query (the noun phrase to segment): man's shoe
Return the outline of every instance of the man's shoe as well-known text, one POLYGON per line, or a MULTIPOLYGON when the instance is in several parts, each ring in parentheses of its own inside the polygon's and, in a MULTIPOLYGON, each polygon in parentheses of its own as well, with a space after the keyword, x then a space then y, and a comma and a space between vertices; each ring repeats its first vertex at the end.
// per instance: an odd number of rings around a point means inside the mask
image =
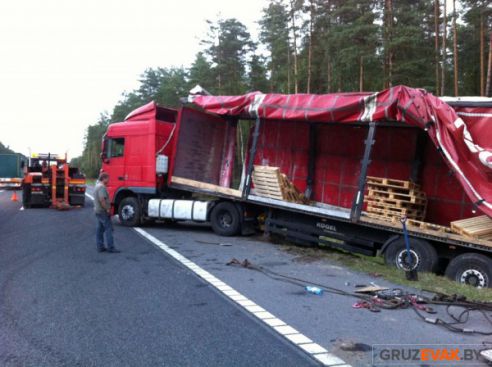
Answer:
POLYGON ((112 249, 108 249, 107 252, 110 253, 120 253, 121 251, 117 249, 113 248, 112 249))
POLYGON ((108 250, 105 248, 99 248, 98 251, 100 253, 105 252, 108 250))

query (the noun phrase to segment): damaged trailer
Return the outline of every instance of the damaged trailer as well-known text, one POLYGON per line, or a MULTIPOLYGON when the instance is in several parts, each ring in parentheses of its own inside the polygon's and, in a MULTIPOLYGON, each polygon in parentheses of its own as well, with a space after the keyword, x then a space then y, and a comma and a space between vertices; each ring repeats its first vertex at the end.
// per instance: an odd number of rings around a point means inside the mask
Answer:
MULTIPOLYGON (((399 86, 377 93, 341 93, 322 95, 290 95, 251 93, 241 96, 189 96, 188 104, 176 113, 151 103, 131 113, 124 123, 111 125, 105 139, 106 152, 109 139, 120 139, 131 156, 133 150, 130 135, 125 136, 125 129, 137 124, 152 124, 156 127, 147 130, 155 143, 148 147, 151 156, 146 187, 124 185, 121 181, 130 180, 131 158, 125 160, 126 172, 110 191, 115 208, 124 224, 135 225, 145 218, 211 221, 214 231, 225 236, 247 232, 260 213, 265 215, 265 232, 282 236, 299 244, 322 245, 367 255, 383 254, 387 264, 403 268, 408 264, 399 217, 416 215, 408 227, 411 238, 412 263, 421 271, 441 271, 457 281, 479 287, 492 286, 492 228, 489 223, 492 212, 492 128, 492 101, 488 99, 457 99, 444 101, 422 90, 399 86), (455 230, 462 219, 474 221, 480 217, 480 236, 455 230), (156 170, 156 163, 164 161, 166 170, 156 170), (192 200, 198 195, 207 195, 208 200, 192 200), (252 128, 246 136, 243 132, 245 126, 252 128)), ((103 169, 111 174, 111 160, 107 156, 103 169)))

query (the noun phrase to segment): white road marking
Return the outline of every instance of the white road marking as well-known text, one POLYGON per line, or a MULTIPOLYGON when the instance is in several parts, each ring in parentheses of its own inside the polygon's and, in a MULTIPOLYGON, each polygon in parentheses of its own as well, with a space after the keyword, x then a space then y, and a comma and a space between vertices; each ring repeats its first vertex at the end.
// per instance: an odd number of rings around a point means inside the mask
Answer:
POLYGON ((24 210, 24 207, 22 205, 19 210, 22 211, 24 210))
MULTIPOLYGON (((193 272, 233 301, 255 316, 289 341, 300 348, 319 362, 324 366, 339 367, 352 367, 341 359, 329 352, 324 348, 282 321, 216 277, 179 253, 141 228, 132 228, 138 233, 193 272)), ((94 200, 93 196, 85 194, 89 199, 94 200)))
POLYGON ((156 238, 141 228, 132 228, 138 233, 191 270, 197 275, 221 292, 227 297, 257 317, 267 325, 291 342, 313 357, 324 366, 343 367, 351 367, 341 359, 330 353, 324 348, 296 330, 235 290, 231 287, 208 272, 178 253, 167 245, 156 238))

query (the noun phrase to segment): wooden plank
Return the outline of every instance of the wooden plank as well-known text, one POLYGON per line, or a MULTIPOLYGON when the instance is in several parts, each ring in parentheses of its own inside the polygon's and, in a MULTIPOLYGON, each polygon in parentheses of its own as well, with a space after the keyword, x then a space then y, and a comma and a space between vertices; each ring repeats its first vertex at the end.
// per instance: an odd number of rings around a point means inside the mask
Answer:
POLYGON ((188 186, 207 191, 215 192, 231 196, 237 197, 241 197, 242 194, 240 190, 237 190, 216 185, 198 181, 184 178, 175 176, 171 176, 171 182, 176 184, 188 186))
POLYGON ((381 177, 367 176, 367 183, 376 184, 384 186, 392 187, 396 187, 408 189, 418 188, 420 187, 419 185, 409 181, 386 178, 381 177))
POLYGON ((368 203, 373 203, 378 205, 382 205, 390 207, 406 208, 417 209, 421 209, 425 207, 426 203, 413 203, 405 201, 395 199, 377 198, 367 196, 364 201, 368 203))
MULTIPOLYGON (((438 237, 442 239, 447 239, 465 242, 473 244, 492 248, 492 235, 489 240, 485 239, 478 239, 469 237, 454 233, 450 233, 438 232, 419 228, 417 232, 414 227, 409 227, 409 231, 421 233, 430 235, 438 237)), ((400 222, 391 222, 387 220, 382 220, 381 218, 377 218, 367 215, 370 213, 364 213, 364 216, 360 217, 360 222, 370 224, 381 225, 401 230, 402 226, 400 222)))
POLYGON ((427 222, 415 220, 413 219, 407 219, 406 223, 408 226, 420 228, 432 231, 447 233, 452 233, 451 227, 447 227, 427 222))
POLYGON ((390 186, 381 184, 373 183, 367 183, 366 186, 368 189, 375 190, 383 191, 387 192, 396 193, 404 195, 412 195, 417 196, 422 194, 422 192, 417 188, 405 188, 397 186, 390 186))
POLYGON ((454 232, 467 236, 475 238, 487 237, 492 234, 492 219, 485 215, 481 215, 483 216, 473 217, 451 222, 451 227, 454 232))
POLYGON ((424 193, 420 193, 416 192, 412 194, 408 193, 401 193, 389 191, 375 189, 369 188, 367 196, 371 197, 391 199, 406 201, 413 203, 418 203, 426 201, 426 197, 424 193))

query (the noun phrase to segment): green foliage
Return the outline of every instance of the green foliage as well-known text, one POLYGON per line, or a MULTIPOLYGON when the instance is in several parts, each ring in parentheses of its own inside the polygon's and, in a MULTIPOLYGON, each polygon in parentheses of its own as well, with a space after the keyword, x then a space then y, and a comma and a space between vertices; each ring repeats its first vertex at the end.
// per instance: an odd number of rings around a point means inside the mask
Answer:
POLYGON ((110 117, 106 114, 101 114, 97 123, 89 126, 86 132, 84 145, 85 145, 82 156, 73 158, 70 163, 75 167, 78 167, 88 177, 93 178, 98 176, 101 165, 100 154, 101 152, 102 138, 110 122, 110 117))
MULTIPOLYGON (((139 89, 124 93, 109 115, 104 113, 98 121, 87 129, 83 155, 73 160, 90 176, 97 175, 100 164, 99 158, 101 138, 109 123, 121 122, 133 110, 151 101, 170 107, 179 107, 179 97, 188 96, 188 91, 198 84, 213 94, 240 94, 254 90, 266 92, 287 93, 294 92, 295 64, 297 60, 297 82, 300 93, 307 91, 308 82, 312 93, 345 92, 358 91, 361 87, 365 90, 381 90, 386 82, 427 89, 434 92, 436 81, 434 0, 392 0, 391 17, 386 17, 388 0, 269 0, 258 21, 260 38, 253 41, 246 26, 234 18, 207 21, 210 31, 201 43, 203 47, 189 68, 179 67, 146 69, 141 76, 139 89), (388 73, 387 54, 391 54, 391 73, 388 73)), ((459 89, 461 95, 478 95, 480 91, 480 21, 484 23, 484 64, 488 51, 488 35, 492 26, 490 0, 456 0, 459 14, 457 45, 459 64, 459 89)), ((448 6, 448 39, 445 57, 446 94, 453 93, 453 36, 451 30, 451 10, 448 6)), ((441 34, 443 17, 440 13, 439 21, 441 34)), ((6 148, 0 144, 0 152, 6 148)), ((442 41, 439 37, 439 48, 442 41)))
POLYGON ((269 52, 269 56, 267 66, 270 73, 270 91, 282 93, 289 93, 288 88, 290 50, 289 43, 289 17, 287 9, 281 1, 278 0, 274 1, 270 1, 269 5, 263 11, 263 16, 259 22, 260 26, 260 40, 266 47, 269 52))
POLYGON ((244 92, 246 85, 246 57, 254 46, 245 25, 234 18, 228 19, 221 19, 215 23, 208 20, 210 28, 208 37, 201 43, 206 46, 205 53, 210 59, 213 65, 214 74, 216 75, 217 91, 220 94, 239 94, 244 92))
POLYGON ((15 153, 14 151, 9 148, 9 147, 4 145, 4 144, 0 142, 0 154, 6 154, 15 153))

